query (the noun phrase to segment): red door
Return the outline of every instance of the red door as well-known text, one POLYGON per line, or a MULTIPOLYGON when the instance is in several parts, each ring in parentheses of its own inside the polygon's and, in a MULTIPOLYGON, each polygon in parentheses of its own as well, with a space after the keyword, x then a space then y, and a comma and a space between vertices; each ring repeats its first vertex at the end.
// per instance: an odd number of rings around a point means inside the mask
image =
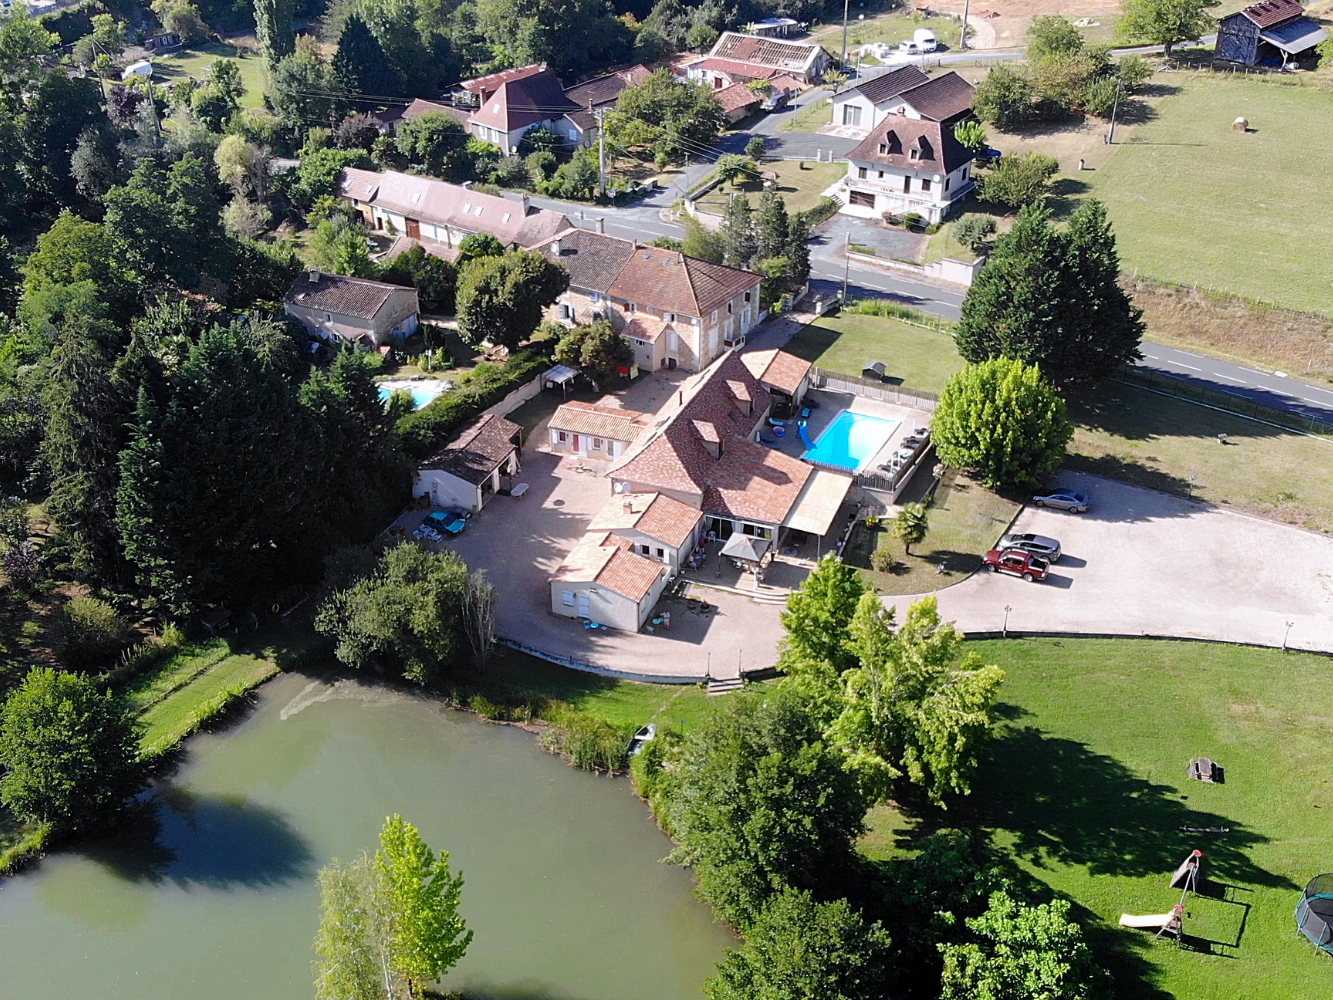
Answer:
POLYGON ((579 436, 577 433, 572 435, 572 450, 578 454, 580 445, 579 440, 579 436))

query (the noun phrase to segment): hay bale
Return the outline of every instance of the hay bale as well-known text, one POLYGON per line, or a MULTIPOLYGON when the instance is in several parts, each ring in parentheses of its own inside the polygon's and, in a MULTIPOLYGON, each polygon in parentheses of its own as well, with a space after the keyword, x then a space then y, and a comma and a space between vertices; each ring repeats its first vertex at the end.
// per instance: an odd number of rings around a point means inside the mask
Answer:
POLYGON ((1237 117, 1232 124, 1232 130, 1243 132, 1247 132, 1249 128, 1249 123, 1247 119, 1243 117, 1237 117))

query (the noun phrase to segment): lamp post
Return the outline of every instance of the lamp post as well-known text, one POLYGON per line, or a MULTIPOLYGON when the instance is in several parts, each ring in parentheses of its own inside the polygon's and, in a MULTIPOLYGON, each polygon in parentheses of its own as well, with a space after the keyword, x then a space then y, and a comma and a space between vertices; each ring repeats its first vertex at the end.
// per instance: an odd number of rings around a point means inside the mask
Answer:
POLYGON ((1004 610, 1005 614, 1002 632, 1002 637, 1007 639, 1007 623, 1009 614, 1012 610, 1011 605, 1005 605, 1004 610))
POLYGON ((1288 649, 1288 639, 1290 631, 1294 624, 1293 620, 1285 622, 1286 629, 1284 633, 1284 637, 1282 647, 1284 651, 1288 649))

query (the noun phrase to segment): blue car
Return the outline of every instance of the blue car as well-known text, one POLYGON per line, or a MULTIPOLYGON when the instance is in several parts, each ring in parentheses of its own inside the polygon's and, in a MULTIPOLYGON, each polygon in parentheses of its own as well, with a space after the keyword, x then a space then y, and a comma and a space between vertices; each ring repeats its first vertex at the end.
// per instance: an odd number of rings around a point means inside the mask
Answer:
POLYGON ((463 531, 466 525, 466 520, 456 508, 442 511, 434 511, 427 516, 424 523, 438 531, 452 535, 457 535, 463 531))

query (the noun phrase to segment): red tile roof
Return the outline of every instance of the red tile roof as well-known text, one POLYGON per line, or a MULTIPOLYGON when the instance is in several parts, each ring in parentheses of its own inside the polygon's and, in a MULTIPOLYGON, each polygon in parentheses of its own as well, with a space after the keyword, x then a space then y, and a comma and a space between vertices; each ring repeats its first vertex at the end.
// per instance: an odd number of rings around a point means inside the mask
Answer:
POLYGON ((784 393, 789 396, 794 396, 812 366, 811 362, 779 349, 764 350, 747 352, 741 356, 749 371, 764 385, 784 393))
POLYGON ((1303 14, 1305 8, 1296 0, 1265 0, 1265 2, 1246 7, 1238 12, 1261 28, 1267 28, 1303 14))
POLYGON ((666 570, 665 565, 629 551, 630 542, 604 531, 596 532, 590 531, 576 544, 553 575, 551 580, 596 583, 636 603, 643 599, 666 570))
POLYGON ((755 93, 744 83, 737 82, 721 90, 714 92, 714 96, 718 101, 724 113, 730 113, 746 107, 759 104, 762 100, 761 96, 755 93))
POLYGON ((634 442, 649 421, 649 415, 638 412, 580 401, 568 401, 558 407, 548 423, 550 428, 626 442, 634 442))
POLYGON ((517 448, 522 432, 521 426, 497 414, 485 414, 463 428, 438 452, 419 465, 422 470, 441 470, 475 485, 481 485, 517 448))
POLYGON ((769 408, 771 395, 752 375, 740 356, 730 351, 692 381, 676 407, 650 437, 628 455, 611 474, 614 479, 659 489, 699 495, 703 513, 737 517, 777 525, 786 517, 813 469, 809 464, 748 440, 756 425, 769 408), (739 386, 753 399, 752 409, 737 397, 739 386), (715 458, 707 443, 716 438, 722 455, 715 458))
POLYGON ((492 93, 503 83, 524 78, 545 71, 546 63, 538 63, 499 71, 485 76, 461 81, 456 87, 474 94, 492 93))
POLYGON ((728 75, 738 75, 758 79, 767 79, 780 75, 781 71, 772 67, 740 60, 711 57, 707 57, 691 65, 690 69, 710 71, 724 73, 728 75))
POLYGON ((477 111, 470 116, 469 123, 508 133, 559 117, 565 113, 579 110, 577 105, 565 97, 563 87, 554 73, 544 70, 535 74, 502 83, 477 111))
POLYGON ((436 113, 443 114, 458 121, 463 124, 467 124, 470 114, 469 110, 449 104, 417 98, 412 101, 401 114, 402 120, 410 120, 429 113, 436 113))
POLYGON ((702 517, 700 510, 658 492, 615 495, 593 519, 588 526, 589 531, 614 531, 630 529, 637 530, 648 537, 677 549, 684 544, 702 517))

